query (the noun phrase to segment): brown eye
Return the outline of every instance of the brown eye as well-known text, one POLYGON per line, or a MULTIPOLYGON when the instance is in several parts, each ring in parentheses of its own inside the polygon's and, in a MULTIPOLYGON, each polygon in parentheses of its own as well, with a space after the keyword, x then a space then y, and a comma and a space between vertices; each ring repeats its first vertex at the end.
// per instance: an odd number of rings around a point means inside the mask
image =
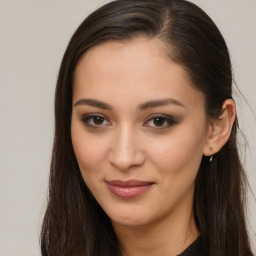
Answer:
POLYGON ((103 117, 99 116, 95 116, 94 118, 93 116, 93 120, 94 124, 99 125, 103 124, 103 123, 105 119, 103 117))
POLYGON ((148 127, 158 129, 164 129, 169 127, 175 124, 177 124, 177 122, 172 116, 157 114, 155 115, 154 115, 150 118, 147 121, 143 126, 147 126, 148 127))
POLYGON ((154 118, 153 120, 153 124, 156 126, 163 126, 163 124, 164 124, 166 120, 163 118, 154 118))
POLYGON ((92 114, 91 114, 84 116, 81 120, 86 126, 90 127, 101 128, 99 127, 109 126, 110 124, 110 123, 107 119, 100 115, 92 114))

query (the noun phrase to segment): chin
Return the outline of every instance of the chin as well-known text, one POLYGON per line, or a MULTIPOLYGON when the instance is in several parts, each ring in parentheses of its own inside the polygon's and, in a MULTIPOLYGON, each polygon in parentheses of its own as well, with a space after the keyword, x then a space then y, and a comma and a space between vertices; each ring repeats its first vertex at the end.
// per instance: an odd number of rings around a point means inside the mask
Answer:
POLYGON ((130 216, 126 218, 124 217, 122 217, 110 218, 113 224, 116 224, 121 226, 125 226, 134 227, 143 226, 149 223, 146 220, 145 222, 145 218, 140 219, 138 218, 133 218, 130 216))
POLYGON ((133 207, 128 208, 124 207, 120 210, 115 210, 114 212, 112 208, 112 210, 107 212, 105 211, 107 215, 108 215, 114 225, 115 224, 125 226, 141 226, 146 225, 151 222, 153 218, 152 217, 154 216, 149 216, 149 213, 150 211, 144 208, 145 209, 136 209, 133 207))

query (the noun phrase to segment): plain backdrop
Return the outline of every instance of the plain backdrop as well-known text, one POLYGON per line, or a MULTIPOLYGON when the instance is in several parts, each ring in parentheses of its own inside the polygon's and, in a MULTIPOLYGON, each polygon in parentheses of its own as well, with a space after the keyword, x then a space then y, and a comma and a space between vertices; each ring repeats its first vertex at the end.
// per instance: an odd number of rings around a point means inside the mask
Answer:
MULTIPOLYGON (((53 132, 53 99, 57 74, 63 53, 73 32, 88 14, 107 1, 93 0, 0 0, 0 143, 0 256, 40 256, 38 237, 45 206, 53 132)), ((249 195, 250 204, 248 218, 248 224, 254 246, 256 246, 256 206, 253 197, 256 193, 256 128, 256 120, 253 114, 256 114, 256 28, 256 0, 193 0, 208 13, 216 23, 226 39, 231 54, 236 80, 239 88, 243 95, 237 93, 236 97, 240 124, 248 142, 245 164, 252 191, 249 195)), ((243 153, 245 146, 243 142, 239 146, 243 153)))

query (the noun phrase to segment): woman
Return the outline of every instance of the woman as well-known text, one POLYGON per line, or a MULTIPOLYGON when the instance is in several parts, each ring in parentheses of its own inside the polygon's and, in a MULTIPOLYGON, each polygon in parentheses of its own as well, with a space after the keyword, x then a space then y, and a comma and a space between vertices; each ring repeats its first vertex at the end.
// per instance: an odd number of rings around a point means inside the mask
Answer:
POLYGON ((213 22, 200 8, 189 2, 181 0, 118 0, 105 5, 90 15, 79 27, 71 39, 61 64, 55 95, 55 135, 52 159, 49 192, 49 200, 43 224, 41 238, 42 255, 110 255, 135 256, 150 255, 183 255, 237 256, 252 255, 246 228, 243 199, 245 175, 239 159, 236 143, 237 121, 235 104, 232 98, 232 73, 228 49, 222 36, 213 22))

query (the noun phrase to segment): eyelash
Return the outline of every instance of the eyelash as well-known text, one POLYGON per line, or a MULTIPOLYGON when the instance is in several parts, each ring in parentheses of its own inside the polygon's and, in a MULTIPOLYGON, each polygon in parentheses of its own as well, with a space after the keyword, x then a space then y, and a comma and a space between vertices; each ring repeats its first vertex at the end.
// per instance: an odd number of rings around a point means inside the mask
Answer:
MULTIPOLYGON (((148 127, 155 129, 165 129, 173 125, 177 124, 177 122, 174 117, 168 115, 158 114, 153 114, 155 115, 151 115, 143 125, 143 126, 148 127), (151 121, 153 121, 157 119, 157 118, 164 122, 165 125, 157 126, 152 126, 146 124, 150 122, 151 121)), ((89 114, 82 117, 81 120, 87 127, 91 128, 95 128, 97 129, 102 127, 103 126, 109 126, 109 124, 104 124, 105 120, 106 121, 109 123, 110 123, 103 115, 99 114, 89 114), (90 121, 94 122, 93 121, 94 118, 102 118, 103 124, 90 124, 90 121)))
POLYGON ((93 126, 93 124, 89 124, 89 122, 95 118, 99 117, 103 119, 105 120, 103 121, 108 120, 105 117, 99 114, 90 114, 83 116, 81 120, 86 126, 94 128, 101 128, 99 127, 103 125, 98 125, 94 124, 93 126))
MULTIPOLYGON (((157 118, 162 119, 162 122, 163 120, 165 124, 164 128, 163 126, 157 127, 158 126, 153 126, 153 128, 160 129, 164 129, 176 124, 177 124, 177 122, 174 117, 167 115, 159 114, 155 114, 151 116, 149 117, 151 118, 147 119, 146 123, 150 122, 148 121, 153 121, 157 119, 157 118)), ((142 126, 146 126, 148 125, 144 125, 142 126)))

